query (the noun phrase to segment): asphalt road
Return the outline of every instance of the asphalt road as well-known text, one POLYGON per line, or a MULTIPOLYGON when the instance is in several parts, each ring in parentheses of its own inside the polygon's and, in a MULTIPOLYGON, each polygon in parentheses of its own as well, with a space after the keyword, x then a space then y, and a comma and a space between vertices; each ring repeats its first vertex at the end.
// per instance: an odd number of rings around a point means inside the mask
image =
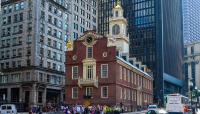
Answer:
POLYGON ((144 114, 148 111, 142 111, 138 112, 134 112, 124 113, 122 114, 144 114))

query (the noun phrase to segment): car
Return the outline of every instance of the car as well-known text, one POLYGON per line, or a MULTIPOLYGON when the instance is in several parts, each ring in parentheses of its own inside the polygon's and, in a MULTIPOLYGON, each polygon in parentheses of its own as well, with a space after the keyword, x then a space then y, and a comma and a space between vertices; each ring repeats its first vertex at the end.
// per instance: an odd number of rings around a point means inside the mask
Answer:
POLYGON ((157 110, 158 109, 157 105, 149 105, 148 107, 148 111, 151 110, 157 110))
POLYGON ((151 110, 147 111, 147 113, 145 114, 169 114, 163 109, 159 109, 161 110, 151 110))
POLYGON ((0 106, 0 114, 17 114, 17 110, 15 105, 13 104, 4 104, 0 106))
POLYGON ((161 114, 168 114, 168 112, 167 111, 163 109, 159 109, 158 113, 161 114))
POLYGON ((196 114, 200 114, 200 109, 198 108, 197 107, 196 114))
POLYGON ((148 110, 146 114, 158 114, 158 112, 154 110, 148 110))

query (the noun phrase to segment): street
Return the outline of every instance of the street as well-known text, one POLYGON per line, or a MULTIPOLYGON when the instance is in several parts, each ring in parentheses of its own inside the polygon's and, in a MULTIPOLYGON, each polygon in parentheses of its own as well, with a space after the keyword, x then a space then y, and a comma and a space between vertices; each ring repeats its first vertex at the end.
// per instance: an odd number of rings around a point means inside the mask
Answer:
POLYGON ((144 110, 146 111, 135 112, 123 113, 124 114, 144 114, 148 111, 144 110))

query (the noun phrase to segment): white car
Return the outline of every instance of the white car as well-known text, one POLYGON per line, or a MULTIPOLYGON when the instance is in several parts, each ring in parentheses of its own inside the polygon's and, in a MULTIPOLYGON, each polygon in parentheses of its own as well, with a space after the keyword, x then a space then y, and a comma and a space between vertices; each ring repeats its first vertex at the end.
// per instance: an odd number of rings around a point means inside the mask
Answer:
POLYGON ((148 111, 151 110, 157 110, 158 109, 157 105, 149 105, 148 107, 148 111))
POLYGON ((196 114, 200 114, 200 109, 198 108, 196 112, 196 114))
POLYGON ((1 105, 0 108, 0 114, 17 114, 17 110, 15 105, 13 104, 3 104, 5 105, 1 105))

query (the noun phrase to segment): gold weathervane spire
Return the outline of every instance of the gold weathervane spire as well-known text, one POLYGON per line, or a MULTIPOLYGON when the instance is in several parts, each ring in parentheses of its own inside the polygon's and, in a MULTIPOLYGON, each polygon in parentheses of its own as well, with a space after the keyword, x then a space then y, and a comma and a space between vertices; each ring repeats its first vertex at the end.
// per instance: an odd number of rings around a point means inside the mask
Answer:
POLYGON ((67 49, 73 48, 72 47, 72 41, 69 39, 67 42, 66 47, 67 45, 67 49))
POLYGON ((117 6, 116 4, 115 8, 121 8, 120 0, 117 0, 117 6))

